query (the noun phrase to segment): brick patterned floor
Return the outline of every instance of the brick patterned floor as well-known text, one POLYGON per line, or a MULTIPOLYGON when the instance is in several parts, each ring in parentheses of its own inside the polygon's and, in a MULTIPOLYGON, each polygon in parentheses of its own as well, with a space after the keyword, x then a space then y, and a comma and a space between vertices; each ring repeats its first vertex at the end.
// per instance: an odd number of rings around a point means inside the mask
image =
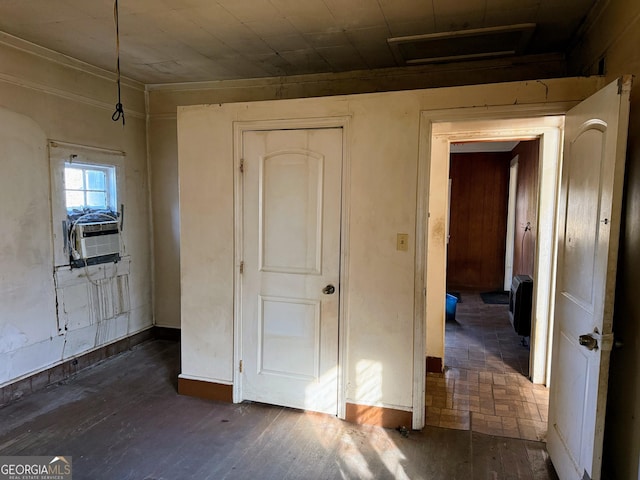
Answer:
POLYGON ((548 389, 542 385, 533 385, 528 378, 529 349, 521 344, 521 338, 514 331, 508 319, 508 305, 485 305, 478 294, 462 293, 462 302, 457 304, 456 321, 447 321, 445 340, 445 371, 441 374, 428 373, 426 384, 427 425, 474 431, 487 434, 532 440, 544 441, 546 437, 548 402, 548 389))

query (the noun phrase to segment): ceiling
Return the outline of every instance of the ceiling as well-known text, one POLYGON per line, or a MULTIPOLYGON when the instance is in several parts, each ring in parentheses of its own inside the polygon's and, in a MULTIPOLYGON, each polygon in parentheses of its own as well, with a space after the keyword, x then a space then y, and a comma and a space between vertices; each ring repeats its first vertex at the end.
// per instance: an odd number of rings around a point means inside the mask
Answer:
MULTIPOLYGON (((157 83, 203 81, 359 70, 502 55, 562 52, 596 0, 119 0, 121 67, 123 75, 148 84, 157 83), (463 31, 472 33, 479 32, 471 36, 458 34, 432 35, 438 33, 463 31), (503 37, 484 38, 484 34, 498 31, 503 37), (512 24, 524 28, 524 33, 513 33, 512 24), (482 47, 496 52, 477 51, 482 47), (516 47, 502 46, 512 41, 516 47)), ((105 69, 115 70, 115 29, 113 17, 113 0, 1 0, 0 5, 0 30, 18 37, 105 69)))

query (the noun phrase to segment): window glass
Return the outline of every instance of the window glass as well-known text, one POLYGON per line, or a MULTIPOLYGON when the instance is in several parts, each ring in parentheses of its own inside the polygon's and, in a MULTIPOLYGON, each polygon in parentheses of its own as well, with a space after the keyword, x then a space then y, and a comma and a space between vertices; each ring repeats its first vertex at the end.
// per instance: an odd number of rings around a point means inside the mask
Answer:
POLYGON ((84 204, 84 193, 81 191, 74 191, 66 190, 66 204, 67 208, 81 208, 84 204))
POLYGON ((105 172, 101 171, 91 170, 86 170, 86 179, 87 177, 86 186, 87 190, 100 190, 105 191, 106 187, 106 177, 105 172))
POLYGON ((83 170, 81 169, 67 167, 65 170, 65 181, 66 189, 71 189, 78 190, 83 189, 83 170))
POLYGON ((67 163, 65 166, 64 179, 65 177, 65 192, 66 208, 75 210, 94 209, 115 209, 115 167, 98 165, 79 164, 75 163, 71 164, 67 163))
POLYGON ((88 207, 107 208, 106 196, 104 192, 87 191, 86 194, 86 204, 88 207))

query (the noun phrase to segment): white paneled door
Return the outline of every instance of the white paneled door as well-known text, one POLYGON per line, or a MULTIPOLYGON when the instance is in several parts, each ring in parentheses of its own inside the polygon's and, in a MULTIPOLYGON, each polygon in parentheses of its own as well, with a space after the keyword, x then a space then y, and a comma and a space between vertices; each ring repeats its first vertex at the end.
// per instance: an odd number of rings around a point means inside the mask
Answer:
POLYGON ((629 107, 630 79, 621 79, 606 87, 571 110, 566 116, 564 154, 559 202, 557 282, 547 448, 561 480, 599 479, 601 475, 602 449, 610 351, 613 343, 612 324, 614 295, 629 107))
POLYGON ((339 290, 340 268, 341 179, 343 148, 342 128, 322 128, 318 129, 245 131, 242 138, 243 268, 241 285, 242 305, 242 346, 242 395, 244 399, 337 415, 339 290))

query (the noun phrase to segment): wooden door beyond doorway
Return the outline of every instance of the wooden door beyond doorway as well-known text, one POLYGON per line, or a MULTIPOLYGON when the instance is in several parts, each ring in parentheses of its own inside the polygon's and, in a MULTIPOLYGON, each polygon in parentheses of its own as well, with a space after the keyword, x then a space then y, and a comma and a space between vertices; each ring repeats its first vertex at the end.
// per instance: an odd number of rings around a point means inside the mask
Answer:
POLYGON ((510 152, 495 152, 491 153, 451 153, 450 175, 451 183, 450 220, 449 241, 447 255, 447 284, 449 288, 482 291, 501 290, 504 282, 505 249, 509 170, 511 156, 510 152))

